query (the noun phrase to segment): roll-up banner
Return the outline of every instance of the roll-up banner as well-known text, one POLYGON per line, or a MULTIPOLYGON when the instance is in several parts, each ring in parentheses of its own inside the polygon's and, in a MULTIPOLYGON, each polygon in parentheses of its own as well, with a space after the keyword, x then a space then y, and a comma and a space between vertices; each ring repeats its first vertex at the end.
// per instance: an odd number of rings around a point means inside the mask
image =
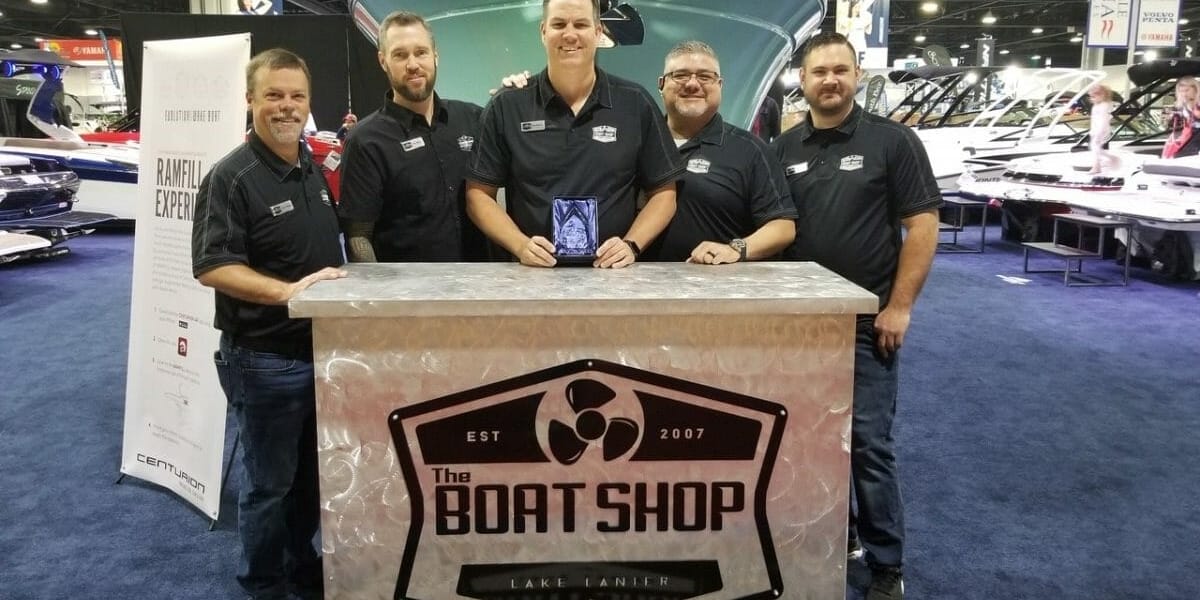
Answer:
POLYGON ((1086 41, 1086 45, 1090 47, 1129 47, 1133 0, 1091 0, 1089 6, 1086 41))
POLYGON ((1136 22, 1136 47, 1175 47, 1178 42, 1178 21, 1180 17, 1180 0, 1141 0, 1138 8, 1136 22))
POLYGON ((227 403, 218 382, 213 361, 219 335, 211 325, 214 312, 213 292, 194 280, 191 267, 191 237, 194 202, 201 179, 215 162, 244 140, 246 123, 245 70, 250 54, 249 34, 147 42, 143 45, 144 67, 142 85, 141 138, 126 396, 121 472, 168 488, 214 519, 218 517, 227 403))

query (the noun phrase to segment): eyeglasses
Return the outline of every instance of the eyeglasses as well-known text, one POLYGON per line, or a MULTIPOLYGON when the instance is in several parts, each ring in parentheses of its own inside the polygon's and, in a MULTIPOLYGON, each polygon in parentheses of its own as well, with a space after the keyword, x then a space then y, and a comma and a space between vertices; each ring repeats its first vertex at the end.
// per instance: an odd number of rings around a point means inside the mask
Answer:
POLYGON ((676 70, 664 74, 663 77, 668 78, 674 82, 681 85, 686 84, 693 76, 703 86, 708 86, 717 82, 721 79, 719 73, 708 71, 699 71, 695 72, 684 70, 676 70))

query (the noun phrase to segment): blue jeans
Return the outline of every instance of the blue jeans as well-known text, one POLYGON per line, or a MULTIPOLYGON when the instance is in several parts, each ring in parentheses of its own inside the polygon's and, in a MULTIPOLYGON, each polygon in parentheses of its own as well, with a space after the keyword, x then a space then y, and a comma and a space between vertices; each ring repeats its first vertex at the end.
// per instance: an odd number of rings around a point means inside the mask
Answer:
POLYGON ((237 580, 253 598, 287 598, 289 582, 304 585, 320 585, 320 563, 313 544, 320 516, 316 453, 314 372, 312 362, 232 345, 228 334, 222 334, 219 350, 214 357, 220 382, 238 423, 243 452, 243 477, 239 494, 238 530, 243 549, 237 580))
POLYGON ((856 328, 853 412, 851 439, 851 471, 853 492, 857 500, 857 512, 850 510, 850 532, 852 537, 857 534, 872 564, 902 566, 904 533, 903 505, 895 456, 892 429, 895 414, 898 385, 898 352, 884 359, 877 351, 873 319, 859 319, 856 328))

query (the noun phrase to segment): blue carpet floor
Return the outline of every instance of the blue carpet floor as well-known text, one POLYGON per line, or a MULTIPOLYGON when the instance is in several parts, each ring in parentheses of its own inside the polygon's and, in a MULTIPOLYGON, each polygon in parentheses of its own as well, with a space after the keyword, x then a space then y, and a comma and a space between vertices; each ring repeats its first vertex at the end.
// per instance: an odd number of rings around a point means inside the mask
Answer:
MULTIPOLYGON (((1187 550, 1200 538, 1200 471, 1193 462, 1200 452, 1200 285, 1167 282, 1140 270, 1129 287, 1066 289, 1055 275, 1023 274, 1017 247, 993 240, 984 254, 938 255, 903 351, 897 434, 908 518, 906 585, 909 599, 1192 599, 1200 597, 1199 560, 1187 550)), ((224 599, 240 597, 233 577, 238 557, 232 489, 226 490, 220 521, 211 533, 206 518, 170 493, 132 479, 116 486, 121 444, 133 236, 119 233, 102 233, 71 241, 72 254, 54 260, 0 266, 0 477, 0 598, 224 599)), ((1098 274, 1118 274, 1110 262, 1096 266, 1098 274)))

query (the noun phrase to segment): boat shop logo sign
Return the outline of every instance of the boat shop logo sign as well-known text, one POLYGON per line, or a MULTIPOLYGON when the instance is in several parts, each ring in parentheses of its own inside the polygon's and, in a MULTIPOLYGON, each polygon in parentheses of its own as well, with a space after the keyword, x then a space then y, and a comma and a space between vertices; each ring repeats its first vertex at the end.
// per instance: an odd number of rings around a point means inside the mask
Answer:
POLYGON ((683 599, 704 595, 716 599, 779 597, 784 591, 769 526, 767 489, 785 425, 786 411, 779 404, 605 361, 580 360, 398 409, 388 417, 412 514, 393 597, 398 598, 581 598, 599 600, 646 596, 683 599))

